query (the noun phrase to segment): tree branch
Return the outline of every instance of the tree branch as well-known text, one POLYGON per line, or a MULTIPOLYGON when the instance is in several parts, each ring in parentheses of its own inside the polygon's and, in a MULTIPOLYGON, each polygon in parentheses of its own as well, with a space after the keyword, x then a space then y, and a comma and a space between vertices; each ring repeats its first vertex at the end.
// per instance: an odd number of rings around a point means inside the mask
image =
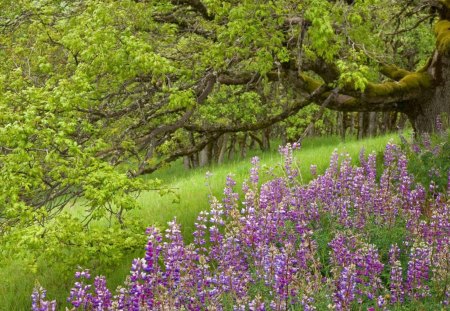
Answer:
POLYGON ((210 15, 205 5, 199 0, 172 0, 172 4, 177 5, 188 5, 190 6, 205 19, 211 21, 214 19, 214 15, 210 15))

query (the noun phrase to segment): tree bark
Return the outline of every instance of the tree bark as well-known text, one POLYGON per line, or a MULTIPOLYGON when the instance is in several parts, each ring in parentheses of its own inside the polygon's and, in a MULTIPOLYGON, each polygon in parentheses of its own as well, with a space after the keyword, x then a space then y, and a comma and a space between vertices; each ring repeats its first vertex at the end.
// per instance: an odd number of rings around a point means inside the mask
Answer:
POLYGON ((200 151, 199 156, 199 166, 202 167, 209 165, 210 161, 210 151, 211 149, 209 144, 208 144, 200 151))
POLYGON ((247 140, 248 134, 246 133, 244 133, 240 143, 240 156, 241 158, 245 158, 247 154, 247 140))
POLYGON ((355 126, 356 120, 355 122, 356 117, 355 113, 349 113, 351 114, 350 127, 349 135, 352 136, 355 134, 355 126))
POLYGON ((369 114, 368 131, 368 136, 373 137, 375 137, 377 133, 376 134, 377 126, 377 113, 375 112, 370 112, 369 114))
POLYGON ((434 78, 435 87, 430 94, 426 94, 423 98, 419 98, 411 103, 411 108, 405 111, 416 133, 417 132, 434 132, 436 125, 437 117, 445 118, 448 124, 450 113, 450 51, 446 54, 442 54, 436 51, 428 71, 434 78))
POLYGON ((189 156, 184 156, 183 158, 183 162, 184 168, 188 170, 189 169, 191 168, 191 161, 189 156))
POLYGON ((362 112, 358 114, 358 132, 357 137, 360 141, 364 136, 364 112, 363 114, 362 112))
POLYGON ((222 138, 220 150, 218 158, 218 164, 222 164, 224 161, 225 156, 227 148, 228 140, 228 138, 229 134, 227 133, 223 135, 222 138))
POLYGON ((267 151, 270 150, 270 135, 271 129, 269 128, 267 128, 262 131, 262 133, 263 151, 267 151))
POLYGON ((233 134, 231 138, 230 147, 229 145, 228 154, 228 159, 231 160, 233 158, 235 150, 236 138, 236 134, 233 134))

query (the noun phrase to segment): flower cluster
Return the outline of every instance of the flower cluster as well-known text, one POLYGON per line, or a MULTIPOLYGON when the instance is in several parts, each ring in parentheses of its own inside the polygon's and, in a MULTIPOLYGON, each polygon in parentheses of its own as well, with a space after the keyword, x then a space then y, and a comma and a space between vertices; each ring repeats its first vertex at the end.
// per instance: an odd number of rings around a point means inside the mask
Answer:
MULTIPOLYGON (((432 298, 443 305, 448 304, 448 295, 450 217, 447 193, 434 193, 428 196, 425 187, 417 184, 408 170, 408 160, 399 147, 391 143, 386 147, 383 172, 377 181, 376 155, 360 156, 360 166, 353 166, 349 155, 332 154, 330 167, 320 176, 314 171, 315 179, 307 184, 298 183, 299 170, 295 168, 293 150, 298 146, 287 146, 279 149, 284 157, 285 175, 262 183, 258 158, 253 159, 249 179, 243 185, 243 197, 239 197, 233 177, 228 175, 222 201, 210 195, 210 210, 199 214, 196 222, 193 244, 185 244, 177 221, 170 222, 164 233, 156 228, 149 228, 144 258, 133 260, 129 277, 114 295, 107 289, 105 277, 96 277, 92 285, 87 284, 90 278, 89 271, 78 272, 76 276, 79 280, 71 291, 68 300, 74 310, 285 310, 293 308, 303 310, 321 310, 325 306, 337 310, 361 309, 368 310, 387 310, 393 304, 414 303, 432 298), (377 237, 384 232, 388 232, 386 240, 377 237), (401 232, 400 238, 396 240, 393 232, 401 232)), ((33 310, 54 310, 54 302, 45 302, 45 291, 37 288, 33 294, 33 310)))

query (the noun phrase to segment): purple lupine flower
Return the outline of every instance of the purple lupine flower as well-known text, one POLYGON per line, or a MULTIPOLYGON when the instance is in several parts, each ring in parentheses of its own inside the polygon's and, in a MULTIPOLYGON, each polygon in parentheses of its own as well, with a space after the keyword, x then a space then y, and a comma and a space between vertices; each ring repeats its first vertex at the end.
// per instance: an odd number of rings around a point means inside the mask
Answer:
POLYGON ((92 305, 93 300, 93 296, 91 292, 92 285, 86 284, 84 282, 89 280, 91 276, 89 270, 77 271, 75 274, 75 278, 80 279, 80 281, 75 282, 74 287, 70 291, 70 295, 66 300, 71 303, 75 308, 82 308, 86 309, 92 305))
POLYGON ((314 306, 315 299, 314 301, 314 298, 310 297, 309 297, 304 295, 302 298, 301 304, 303 308, 304 311, 314 311, 318 309, 314 306))
POLYGON ((429 287, 426 282, 429 281, 429 276, 431 261, 431 253, 429 248, 427 245, 421 244, 411 249, 410 258, 408 263, 408 267, 406 285, 406 290, 409 296, 413 299, 418 299, 423 298, 429 295, 429 287))
POLYGON ((260 160, 257 156, 253 157, 251 161, 252 167, 250 171, 250 180, 252 184, 257 185, 259 181, 259 168, 260 160))
POLYGON ((279 152, 281 155, 283 159, 283 167, 287 176, 289 181, 292 181, 298 176, 299 172, 297 169, 293 168, 294 161, 293 150, 299 149, 301 145, 295 143, 292 145, 288 143, 284 146, 280 146, 279 148, 279 152))
POLYGON ((238 201, 239 196, 233 189, 236 184, 236 183, 231 174, 228 174, 226 178, 226 186, 224 190, 224 196, 223 201, 224 211, 226 215, 228 214, 230 210, 237 207, 238 201))
POLYGON ((94 311, 95 310, 102 311, 106 309, 111 308, 112 304, 112 295, 106 286, 106 278, 103 276, 96 276, 94 282, 94 293, 92 305, 94 311))
POLYGON ((387 168, 391 166, 394 162, 398 154, 399 150, 397 146, 391 142, 389 142, 386 146, 384 154, 384 166, 387 168))
POLYGON ((374 299, 377 292, 382 287, 380 278, 384 265, 380 262, 377 249, 372 245, 370 245, 366 248, 358 250, 355 262, 357 266, 357 271, 358 281, 361 282, 362 287, 361 291, 370 299, 374 299))
POLYGON ((255 299, 251 301, 248 306, 250 311, 266 311, 265 304, 264 302, 257 299, 255 299))
POLYGON ((207 227, 207 219, 208 213, 204 211, 201 211, 197 217, 197 221, 194 225, 196 229, 193 233, 194 239, 194 244, 197 248, 198 253, 205 253, 208 251, 205 247, 206 241, 206 236, 205 238, 207 227))
POLYGON ((399 191, 401 195, 405 198, 408 196, 412 181, 407 169, 407 166, 408 162, 406 156, 403 154, 399 156, 398 162, 399 176, 400 182, 399 191))
POLYGON ((431 138, 429 134, 427 133, 423 133, 421 137, 422 138, 422 142, 423 146, 427 149, 425 150, 431 151, 432 144, 431 143, 431 138))
POLYGON ((444 298, 441 303, 442 303, 443 306, 446 307, 450 305, 450 290, 446 289, 448 290, 445 291, 444 298))
POLYGON ((32 300, 32 304, 31 309, 33 311, 55 311, 56 309, 56 301, 48 301, 44 298, 46 298, 46 290, 41 287, 42 286, 39 286, 35 287, 31 296, 32 300))
POLYGON ((337 281, 336 288, 333 294, 333 301, 335 304, 335 309, 339 311, 350 310, 350 304, 354 301, 355 297, 356 289, 356 277, 355 268, 352 264, 351 266, 343 268, 341 273, 337 281))
POLYGON ((413 143, 411 146, 411 150, 412 149, 414 153, 419 154, 420 154, 421 150, 418 144, 417 143, 413 143))
POLYGON ((386 307, 386 301, 384 297, 380 295, 379 297, 378 295, 377 302, 377 306, 379 309, 380 310, 387 310, 386 307))
POLYGON ((333 265, 344 267, 344 266, 348 266, 353 263, 354 259, 353 257, 354 255, 352 250, 356 247, 356 241, 354 237, 349 238, 340 234, 332 240, 329 244, 332 251, 332 255, 331 259, 333 265))
POLYGON ((397 245, 392 245, 389 252, 389 263, 391 267, 390 276, 390 289, 391 303, 403 302, 404 296, 404 289, 403 284, 402 269, 401 264, 399 260, 400 250, 397 245))

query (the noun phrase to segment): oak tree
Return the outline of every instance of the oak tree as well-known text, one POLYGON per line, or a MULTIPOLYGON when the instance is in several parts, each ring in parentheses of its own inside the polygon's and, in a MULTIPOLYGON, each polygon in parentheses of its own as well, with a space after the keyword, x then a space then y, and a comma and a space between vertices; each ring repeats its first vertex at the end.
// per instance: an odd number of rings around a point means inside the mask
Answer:
POLYGON ((226 134, 264 129, 298 113, 304 107, 314 104, 340 111, 392 111, 406 113, 416 131, 432 131, 436 117, 441 114, 450 115, 450 0, 357 0, 353 1, 329 0, 257 0, 82 0, 74 1, 52 0, 41 1, 20 0, 0 2, 0 175, 3 184, 0 193, 0 223, 3 227, 48 219, 76 197, 83 196, 90 209, 91 217, 100 217, 109 211, 120 219, 124 210, 133 206, 132 194, 144 186, 134 177, 152 172, 178 157, 194 154, 226 134))

